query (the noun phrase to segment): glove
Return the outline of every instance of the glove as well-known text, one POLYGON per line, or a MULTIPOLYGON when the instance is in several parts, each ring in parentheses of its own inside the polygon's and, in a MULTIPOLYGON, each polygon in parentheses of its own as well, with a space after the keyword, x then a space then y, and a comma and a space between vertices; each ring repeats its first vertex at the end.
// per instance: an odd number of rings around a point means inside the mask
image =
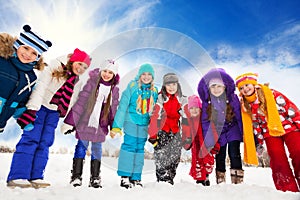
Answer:
POLYGON ((123 133, 122 132, 120 128, 113 128, 110 130, 110 134, 111 138, 114 138, 116 134, 119 134, 121 137, 123 133))
POLYGON ((158 143, 157 138, 149 138, 148 141, 149 142, 154 146, 152 147, 156 147, 158 143))
POLYGON ((26 110, 17 120, 17 122, 23 130, 29 131, 33 129, 34 128, 34 124, 33 126, 35 119, 36 121, 36 112, 38 111, 34 110, 26 110))
POLYGON ((17 108, 14 113, 13 116, 13 118, 17 119, 25 112, 27 108, 25 107, 20 107, 22 108, 17 108))
POLYGON ((64 123, 61 127, 60 129, 61 133, 66 134, 64 135, 70 134, 76 130, 75 127, 68 124, 64 123))
POLYGON ((216 143, 214 147, 210 150, 210 153, 214 155, 218 154, 220 149, 220 144, 218 143, 216 143))

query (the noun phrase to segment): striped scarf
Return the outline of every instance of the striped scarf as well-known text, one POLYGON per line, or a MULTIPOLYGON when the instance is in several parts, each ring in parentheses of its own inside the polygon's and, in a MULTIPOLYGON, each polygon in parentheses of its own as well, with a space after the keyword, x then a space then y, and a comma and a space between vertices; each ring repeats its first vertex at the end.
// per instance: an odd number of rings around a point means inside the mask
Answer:
POLYGON ((69 105, 73 92, 74 87, 76 83, 77 77, 78 76, 72 73, 59 90, 55 93, 50 102, 50 104, 54 104, 58 106, 57 111, 59 112, 60 116, 61 117, 65 117, 66 114, 68 109, 69 105))

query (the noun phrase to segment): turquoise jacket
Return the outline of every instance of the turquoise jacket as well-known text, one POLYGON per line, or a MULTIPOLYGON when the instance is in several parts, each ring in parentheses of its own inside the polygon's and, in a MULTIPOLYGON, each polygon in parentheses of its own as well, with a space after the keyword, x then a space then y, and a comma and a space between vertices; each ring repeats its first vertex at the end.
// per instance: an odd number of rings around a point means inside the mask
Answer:
MULTIPOLYGON (((150 99, 151 96, 153 96, 153 104, 155 104, 158 96, 158 90, 156 86, 154 90, 150 90, 151 85, 149 84, 142 84, 140 88, 138 86, 138 82, 137 80, 133 80, 128 84, 127 88, 123 91, 116 115, 115 116, 112 128, 118 128, 122 129, 124 124, 124 121, 129 121, 135 124, 140 125, 147 125, 149 124, 150 116, 151 113, 147 112, 143 114, 139 111, 137 109, 137 100, 140 94, 143 100, 144 99, 150 99)), ((154 107, 154 105, 151 106, 154 107)))

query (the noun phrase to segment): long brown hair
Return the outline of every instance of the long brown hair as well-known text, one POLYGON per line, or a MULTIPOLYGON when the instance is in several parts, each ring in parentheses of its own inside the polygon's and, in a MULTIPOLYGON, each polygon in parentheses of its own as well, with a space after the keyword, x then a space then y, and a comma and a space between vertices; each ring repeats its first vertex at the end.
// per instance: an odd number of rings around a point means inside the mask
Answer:
MULTIPOLYGON (((68 60, 67 64, 65 66, 61 61, 60 64, 61 62, 61 67, 58 68, 54 70, 53 69, 52 76, 53 77, 58 79, 63 78, 67 79, 72 72, 73 74, 72 68, 73 62, 72 62, 68 60)), ((69 58, 73 55, 72 53, 67 55, 68 59, 71 59, 69 58)))
MULTIPOLYGON (((228 100, 226 100, 226 117, 225 115, 226 122, 231 122, 233 119, 235 115, 233 109, 228 100)), ((208 115, 208 120, 213 121, 215 120, 217 115, 217 111, 216 110, 212 108, 212 104, 210 98, 209 99, 209 103, 206 111, 208 115)))

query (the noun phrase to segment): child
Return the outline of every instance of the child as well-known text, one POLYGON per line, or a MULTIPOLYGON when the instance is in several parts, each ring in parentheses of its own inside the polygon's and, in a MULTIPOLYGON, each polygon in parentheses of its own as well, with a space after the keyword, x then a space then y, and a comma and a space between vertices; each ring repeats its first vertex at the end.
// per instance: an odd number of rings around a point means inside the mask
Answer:
POLYGON ((48 160, 49 152, 49 148, 53 143, 55 130, 60 117, 64 117, 67 112, 71 98, 76 90, 74 87, 77 82, 77 77, 82 74, 83 74, 90 64, 90 57, 85 52, 75 48, 74 53, 69 55, 69 59, 66 65, 61 64, 61 65, 54 69, 46 68, 40 78, 26 105, 27 109, 17 120, 18 124, 24 129, 22 136, 16 147, 16 150, 13 156, 10 171, 7 180, 7 186, 12 187, 46 187, 50 185, 43 180, 44 176, 44 171, 48 160))
POLYGON ((124 132, 124 140, 121 146, 118 163, 118 175, 121 176, 121 187, 130 188, 133 186, 138 186, 142 187, 141 176, 144 163, 144 146, 147 139, 149 119, 158 95, 157 89, 154 85, 154 68, 149 64, 142 64, 140 67, 136 78, 130 82, 125 90, 123 91, 118 109, 113 124, 111 134, 112 138, 116 133, 120 133, 122 127, 124 132))
POLYGON ((236 77, 236 85, 241 94, 242 115, 244 130, 244 162, 251 164, 258 165, 257 155, 256 157, 255 147, 260 150, 265 141, 270 160, 270 165, 272 172, 273 181, 277 190, 286 191, 299 192, 300 180, 300 117, 300 112, 296 105, 285 96, 279 92, 270 88, 266 85, 257 84, 257 74, 253 73, 246 73, 236 77), (285 150, 285 145, 289 152, 289 156, 291 159, 291 163, 294 169, 294 174, 291 169, 288 157, 285 150))
POLYGON ((191 137, 187 117, 188 110, 187 97, 182 94, 181 88, 178 77, 175 73, 166 73, 163 78, 163 85, 153 112, 149 128, 149 139, 148 141, 154 145, 154 154, 156 169, 156 177, 158 182, 167 182, 173 185, 176 171, 180 161, 182 145, 186 146, 191 143, 191 137), (182 142, 181 130, 182 128, 182 133, 186 139, 182 142))
POLYGON ((211 70, 203 76, 198 85, 198 92, 202 102, 202 109, 201 120, 204 139, 205 144, 208 149, 212 149, 217 142, 221 145, 220 150, 216 157, 216 178, 217 184, 225 182, 226 178, 225 176, 226 168, 226 150, 228 144, 228 152, 230 160, 230 166, 231 182, 235 184, 242 183, 243 181, 244 172, 242 168, 242 162, 240 154, 240 142, 242 141, 243 133, 239 99, 235 93, 235 87, 234 80, 221 68, 216 68, 211 70), (218 138, 216 141, 214 131, 217 131, 218 138))
POLYGON ((209 153, 204 144, 203 145, 204 141, 202 133, 202 127, 200 122, 201 112, 202 105, 199 96, 193 95, 188 98, 188 108, 190 113, 189 122, 192 134, 192 147, 191 151, 192 155, 191 169, 189 174, 193 177, 197 184, 201 184, 205 186, 210 186, 209 175, 212 173, 214 164, 214 155, 218 153, 220 147, 219 143, 216 143, 213 149, 209 153))
POLYGON ((41 38, 31 31, 31 27, 28 25, 23 26, 24 32, 20 32, 20 37, 17 39, 6 33, 1 33, 0 36, 0 104, 0 133, 3 132, 7 122, 13 114, 16 119, 26 110, 25 105, 32 91, 32 89, 35 84, 37 77, 34 71, 34 69, 42 71, 45 65, 43 61, 42 54, 48 50, 52 45, 50 41, 46 41, 41 38))
POLYGON ((82 177, 83 164, 87 149, 90 141, 92 143, 91 149, 92 153, 91 157, 90 178, 89 187, 97 188, 101 187, 100 169, 102 153, 102 144, 105 140, 106 135, 108 134, 109 128, 112 124, 119 101, 119 89, 117 85, 119 82, 118 67, 114 60, 106 60, 100 68, 95 69, 89 73, 90 77, 83 89, 79 94, 78 99, 65 119, 62 128, 62 133, 71 133, 74 129, 76 132, 76 137, 78 140, 75 150, 73 161, 73 166, 71 180, 70 182, 74 187, 82 185, 82 177))

